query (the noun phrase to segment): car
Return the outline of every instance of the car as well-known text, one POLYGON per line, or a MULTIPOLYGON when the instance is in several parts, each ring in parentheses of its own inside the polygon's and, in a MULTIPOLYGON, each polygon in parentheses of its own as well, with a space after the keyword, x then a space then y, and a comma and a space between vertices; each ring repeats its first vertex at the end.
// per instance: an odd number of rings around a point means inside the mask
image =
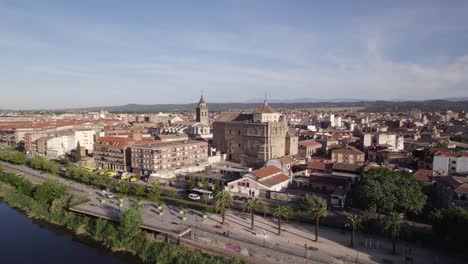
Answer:
POLYGON ((130 180, 130 182, 135 182, 139 179, 136 177, 131 177, 130 180))
POLYGON ((189 199, 192 200, 199 200, 202 198, 197 194, 190 193, 188 196, 189 199))

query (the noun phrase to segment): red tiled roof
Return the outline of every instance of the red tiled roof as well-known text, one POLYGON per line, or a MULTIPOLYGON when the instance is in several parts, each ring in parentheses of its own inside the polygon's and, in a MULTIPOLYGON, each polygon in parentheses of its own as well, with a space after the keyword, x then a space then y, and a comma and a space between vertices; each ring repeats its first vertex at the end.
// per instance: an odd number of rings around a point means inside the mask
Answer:
POLYGON ((309 140, 299 141, 299 145, 307 147, 321 147, 322 145, 322 144, 316 141, 311 139, 312 140, 309 140))
POLYGON ((308 164, 307 168, 309 169, 324 170, 331 170, 333 165, 332 163, 328 163, 316 161, 312 161, 312 162, 308 164))
POLYGON ((430 183, 432 182, 434 175, 435 177, 434 172, 433 170, 421 169, 414 173, 414 175, 418 180, 423 182, 430 183))
POLYGON ((271 177, 261 179, 257 182, 259 182, 263 185, 268 186, 266 187, 271 187, 286 181, 290 181, 290 177, 282 173, 271 177))
POLYGON ((260 179, 266 177, 279 173, 283 172, 282 171, 281 169, 273 165, 265 167, 263 167, 263 168, 250 172, 260 179))

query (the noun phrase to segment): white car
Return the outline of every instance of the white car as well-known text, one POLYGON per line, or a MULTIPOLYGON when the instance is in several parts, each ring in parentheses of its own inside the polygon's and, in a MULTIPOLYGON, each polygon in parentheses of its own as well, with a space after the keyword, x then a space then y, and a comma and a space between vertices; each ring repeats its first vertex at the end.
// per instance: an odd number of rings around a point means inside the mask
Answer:
POLYGON ((194 194, 192 193, 188 195, 188 198, 192 200, 200 200, 201 198, 198 194, 194 194))

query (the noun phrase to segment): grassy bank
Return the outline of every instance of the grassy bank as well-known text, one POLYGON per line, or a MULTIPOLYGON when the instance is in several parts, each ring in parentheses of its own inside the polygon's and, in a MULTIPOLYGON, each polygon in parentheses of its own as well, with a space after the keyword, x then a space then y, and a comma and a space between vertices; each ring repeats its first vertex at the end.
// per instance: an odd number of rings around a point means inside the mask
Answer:
POLYGON ((120 224, 101 219, 91 218, 68 211, 69 206, 84 200, 84 198, 70 196, 65 186, 53 181, 48 181, 38 186, 34 186, 31 182, 13 174, 0 172, 0 196, 9 206, 21 209, 30 217, 44 220, 57 225, 63 226, 77 234, 88 236, 113 251, 123 251, 128 252, 136 256, 146 263, 240 263, 236 260, 213 256, 191 251, 188 249, 167 243, 157 241, 145 232, 141 231, 138 224, 141 220, 141 213, 136 206, 123 214, 120 224))

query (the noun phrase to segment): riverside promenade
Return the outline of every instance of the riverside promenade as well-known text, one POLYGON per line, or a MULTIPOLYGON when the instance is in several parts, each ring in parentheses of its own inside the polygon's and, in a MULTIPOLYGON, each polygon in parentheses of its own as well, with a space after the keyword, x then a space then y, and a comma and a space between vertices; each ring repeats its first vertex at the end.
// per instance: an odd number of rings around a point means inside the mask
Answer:
MULTIPOLYGON (((391 241, 386 238, 369 236, 358 232, 356 236, 355 248, 349 248, 350 232, 344 233, 340 230, 324 227, 320 227, 319 242, 313 242, 314 236, 314 225, 290 221, 283 224, 281 235, 277 235, 277 224, 275 219, 256 215, 254 229, 250 229, 250 215, 240 211, 228 210, 226 217, 226 223, 222 226, 220 215, 210 213, 206 219, 201 213, 192 209, 185 209, 183 214, 174 206, 163 205, 162 207, 155 203, 142 201, 143 209, 143 223, 142 228, 154 234, 157 239, 182 245, 197 250, 209 253, 238 258, 250 263, 405 263, 465 263, 464 259, 433 249, 425 248, 420 245, 412 243, 398 242, 398 255, 391 255, 391 241)), ((77 212, 114 221, 118 221, 122 212, 127 209, 131 201, 129 198, 117 199, 105 199, 97 189, 49 174, 36 171, 25 166, 13 165, 1 162, 6 171, 19 173, 36 183, 40 183, 48 179, 54 179, 69 187, 71 192, 85 194, 91 199, 87 202, 76 206, 70 209, 77 212)))

